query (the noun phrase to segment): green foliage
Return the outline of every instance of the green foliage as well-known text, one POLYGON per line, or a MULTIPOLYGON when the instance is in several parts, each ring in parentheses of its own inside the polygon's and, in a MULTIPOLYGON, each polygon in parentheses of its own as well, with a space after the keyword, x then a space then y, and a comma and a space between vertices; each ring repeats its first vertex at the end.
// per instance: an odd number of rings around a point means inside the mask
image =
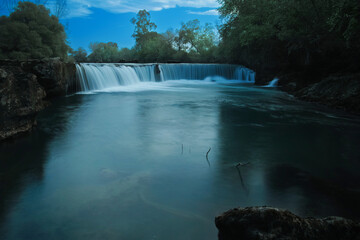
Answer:
POLYGON ((118 58, 120 62, 130 62, 134 61, 136 57, 135 58, 136 53, 134 49, 124 48, 123 48, 119 50, 118 54, 118 58))
POLYGON ((19 2, 19 3, 15 10, 9 17, 3 16, 0 19, 0 57, 3 58, 17 59, 21 60, 33 58, 60 57, 66 59, 69 48, 66 43, 66 35, 63 27, 55 16, 50 16, 50 11, 41 5, 36 5, 29 2, 19 2))
POLYGON ((117 44, 112 42, 107 42, 109 43, 91 43, 89 47, 92 51, 93 52, 89 55, 88 60, 91 62, 117 62, 119 61, 118 48, 117 44))
POLYGON ((158 27, 154 23, 150 21, 150 13, 149 13, 145 10, 141 10, 137 13, 137 17, 131 19, 131 23, 135 25, 135 29, 134 32, 132 36, 135 38, 136 42, 136 48, 142 48, 144 43, 149 40, 153 38, 152 30, 154 30, 158 27))
POLYGON ((200 24, 200 20, 196 19, 182 24, 181 28, 177 31, 177 35, 174 40, 175 40, 175 44, 180 51, 183 50, 187 52, 193 52, 200 55, 205 55, 215 47, 215 33, 213 28, 210 24, 206 24, 203 28, 200 24))
POLYGON ((291 0, 220 0, 221 6, 219 10, 225 21, 220 30, 222 41, 221 46, 222 52, 229 56, 227 61, 246 63, 251 66, 268 65, 274 64, 278 65, 285 64, 293 66, 304 66, 328 63, 332 61, 337 62, 336 57, 351 58, 354 51, 359 53, 359 1, 355 0, 311 0, 307 1, 291 0))
POLYGON ((195 20, 183 23, 180 29, 175 31, 169 30, 164 33, 160 34, 154 31, 156 27, 155 23, 151 22, 149 13, 145 10, 138 11, 137 17, 130 20, 135 26, 134 32, 132 36, 136 39, 136 45, 131 49, 125 48, 119 49, 116 43, 111 42, 105 43, 91 43, 89 47, 93 53, 86 57, 86 51, 81 48, 72 52, 71 57, 77 62, 167 62, 212 62, 216 61, 216 56, 219 51, 215 43, 216 39, 214 28, 209 24, 202 26, 198 20, 195 20))
POLYGON ((168 60, 171 59, 175 51, 172 47, 171 44, 165 36, 154 32, 151 33, 147 33, 146 39, 147 40, 142 43, 142 47, 137 51, 138 59, 142 61, 143 62, 163 62, 168 60))
POLYGON ((87 60, 87 53, 85 49, 81 47, 79 47, 78 50, 73 51, 71 52, 71 56, 73 57, 76 62, 86 62, 87 60))
POLYGON ((135 49, 138 60, 144 62, 165 62, 169 61, 180 62, 203 62, 214 61, 214 55, 216 47, 215 42, 216 36, 213 28, 209 23, 202 27, 198 19, 184 23, 183 23, 180 29, 175 32, 169 30, 162 34, 155 33, 156 25, 150 21, 150 15, 145 9, 138 12, 137 17, 132 19, 131 22, 136 25, 133 36, 136 41, 135 49))

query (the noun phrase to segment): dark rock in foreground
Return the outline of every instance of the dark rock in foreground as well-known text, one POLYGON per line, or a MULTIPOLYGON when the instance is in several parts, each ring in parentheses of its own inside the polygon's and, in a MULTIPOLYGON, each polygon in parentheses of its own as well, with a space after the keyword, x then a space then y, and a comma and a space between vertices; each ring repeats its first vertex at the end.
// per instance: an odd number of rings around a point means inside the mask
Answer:
POLYGON ((334 75, 323 78, 319 78, 320 81, 313 83, 308 83, 305 81, 306 77, 300 74, 291 74, 283 75, 279 76, 280 81, 279 82, 280 89, 292 94, 298 98, 306 101, 320 103, 335 108, 355 113, 360 113, 360 73, 354 74, 334 75))
POLYGON ((36 114, 43 109, 47 104, 45 98, 51 98, 57 96, 65 96, 68 85, 72 83, 75 78, 76 70, 75 65, 64 63, 57 59, 48 59, 46 60, 33 60, 21 62, 17 61, 0 61, 0 141, 17 135, 23 133, 30 131, 36 123, 36 114))
POLYGON ((30 73, 23 72, 20 68, 0 68, 0 140, 2 140, 31 130, 35 123, 36 123, 35 118, 36 113, 43 109, 45 105, 43 99, 46 95, 45 91, 39 84, 35 75, 30 73))
POLYGON ((311 85, 300 90, 301 91, 296 92, 296 96, 302 99, 313 102, 317 102, 334 107, 343 109, 348 111, 360 113, 360 74, 349 76, 333 76, 326 78, 319 82, 311 85))
POLYGON ((220 240, 273 240, 277 239, 286 240, 356 240, 360 239, 360 223, 350 220, 338 217, 330 217, 321 219, 309 218, 302 218, 288 211, 269 207, 249 207, 245 208, 239 208, 230 210, 224 213, 220 216, 216 217, 215 222, 219 232, 218 236, 220 240))

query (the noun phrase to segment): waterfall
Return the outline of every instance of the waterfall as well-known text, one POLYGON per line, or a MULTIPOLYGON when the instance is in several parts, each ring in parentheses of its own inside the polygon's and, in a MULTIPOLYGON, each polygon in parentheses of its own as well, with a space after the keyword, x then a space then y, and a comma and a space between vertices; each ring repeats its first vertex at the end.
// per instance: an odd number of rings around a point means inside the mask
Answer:
POLYGON ((77 73, 77 81, 72 86, 71 92, 87 92, 97 90, 101 90, 121 86, 131 85, 143 82, 149 82, 175 80, 207 80, 216 81, 219 79, 235 80, 252 83, 255 82, 255 72, 242 66, 226 64, 131 64, 101 63, 81 63, 76 65, 77 73))
POLYGON ((236 80, 254 82, 255 80, 255 73, 251 70, 241 66, 236 65, 224 64, 159 64, 160 72, 161 77, 162 81, 171 80, 179 80, 183 79, 194 80, 202 80, 208 77, 215 76, 223 77, 223 78, 231 80, 236 80))
POLYGON ((124 85, 129 85, 138 83, 144 81, 155 81, 155 65, 134 65, 132 66, 116 64, 106 64, 86 63, 76 64, 77 72, 77 78, 78 84, 76 84, 77 91, 83 91, 85 92, 94 90, 98 90, 124 85))
POLYGON ((278 78, 275 78, 266 85, 263 87, 277 87, 277 84, 279 80, 278 78))

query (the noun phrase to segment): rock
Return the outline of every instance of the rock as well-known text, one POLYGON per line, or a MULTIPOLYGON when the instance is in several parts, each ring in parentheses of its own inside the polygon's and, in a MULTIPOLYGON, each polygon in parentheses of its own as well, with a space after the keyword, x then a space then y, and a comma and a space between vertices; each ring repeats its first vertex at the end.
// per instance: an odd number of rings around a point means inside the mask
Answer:
POLYGON ((278 74, 279 82, 278 84, 280 89, 291 94, 300 99, 305 101, 318 103, 329 106, 333 108, 341 109, 349 112, 360 113, 360 73, 348 73, 319 76, 317 75, 313 76, 309 73, 305 72, 289 72, 291 73, 278 74))
POLYGON ((46 95, 44 90, 37 81, 37 77, 33 74, 24 72, 20 67, 15 67, 13 68, 0 68, 0 90, 1 94, 0 115, 0 140, 31 130, 35 123, 36 123, 35 118, 36 113, 43 109, 45 106, 43 99, 46 95))
POLYGON ((276 77, 279 79, 278 85, 280 90, 284 91, 291 94, 300 99, 305 101, 318 103, 329 106, 333 108, 341 109, 349 112, 360 113, 360 74, 357 69, 352 72, 344 73, 324 72, 320 69, 314 67, 307 69, 287 69, 279 68, 277 72, 275 68, 257 72, 256 81, 255 85, 264 85, 272 79, 276 77))
POLYGON ((0 60, 0 141, 31 130, 36 123, 36 114, 43 109, 48 103, 43 99, 59 96, 65 96, 69 85, 73 84, 76 77, 76 69, 75 64, 61 62, 59 59, 45 59, 43 60, 30 60, 26 61, 0 60))
POLYGON ((288 240, 356 240, 360 239, 360 223, 358 222, 338 217, 330 217, 321 219, 309 218, 302 218, 286 210, 281 210, 276 208, 266 207, 249 207, 245 208, 236 208, 228 211, 215 218, 215 224, 219 231, 218 236, 219 240, 273 240, 277 239, 288 240))
POLYGON ((58 59, 51 59, 35 65, 33 66, 32 71, 38 78, 38 82, 43 86, 47 93, 47 97, 50 98, 66 95, 68 87, 71 83, 75 81, 76 68, 75 64, 62 62, 58 59))
POLYGON ((317 102, 337 108, 340 108, 351 112, 360 113, 360 74, 354 74, 356 75, 332 76, 328 77, 317 83, 308 86, 296 92, 295 91, 295 96, 306 101, 317 102))

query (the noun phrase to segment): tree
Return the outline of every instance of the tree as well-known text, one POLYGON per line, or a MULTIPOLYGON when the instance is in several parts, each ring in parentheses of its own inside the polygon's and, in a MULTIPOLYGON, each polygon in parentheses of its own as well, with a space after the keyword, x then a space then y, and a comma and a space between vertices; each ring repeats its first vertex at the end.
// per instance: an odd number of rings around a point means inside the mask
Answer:
POLYGON ((68 10, 67 5, 67 0, 55 0, 54 9, 53 11, 55 16, 59 18, 61 18, 67 15, 68 10))
POLYGON ((76 62, 86 62, 87 60, 87 53, 85 49, 81 47, 79 47, 78 50, 72 51, 71 54, 72 56, 76 62))
POLYGON ((137 54, 139 59, 143 62, 165 62, 172 59, 174 54, 175 54, 175 50, 172 47, 171 43, 164 37, 166 36, 156 33, 147 33, 148 37, 145 42, 142 43, 142 45, 141 49, 137 49, 137 54))
POLYGON ((136 41, 136 48, 141 48, 144 43, 145 42, 149 39, 150 39, 154 36, 156 32, 151 31, 157 28, 156 24, 150 21, 150 13, 145 10, 141 10, 137 13, 137 17, 131 19, 131 23, 135 25, 135 29, 133 34, 132 37, 134 37, 136 41))
POLYGON ((135 61, 136 59, 136 53, 134 49, 124 48, 123 48, 119 50, 118 55, 119 61, 124 62, 135 61))
POLYGON ((42 5, 37 5, 30 2, 19 2, 14 12, 12 12, 8 18, 4 16, 0 18, 0 50, 2 58, 20 59, 56 57, 66 58, 69 48, 66 42, 66 35, 63 27, 59 22, 57 17, 51 16, 49 10, 42 5))
POLYGON ((359 0, 311 0, 307 1, 291 0, 220 0, 221 6, 219 10, 225 21, 220 30, 222 40, 221 47, 230 61, 249 65, 254 68, 265 65, 286 65, 291 68, 305 68, 311 66, 324 66, 331 68, 340 63, 339 58, 344 65, 354 61, 355 52, 359 52, 359 37, 359 0), (342 60, 349 58, 349 62, 342 60))
POLYGON ((184 51, 192 55, 193 61, 211 61, 212 55, 216 47, 215 40, 215 33, 213 28, 211 24, 206 24, 203 26, 200 25, 200 21, 197 19, 182 23, 181 28, 177 32, 177 36, 174 37, 174 44, 179 52, 184 51))
POLYGON ((90 46, 89 46, 92 51, 92 52, 88 57, 89 61, 94 62, 117 62, 119 61, 118 48, 117 44, 113 42, 104 43, 100 43, 96 42, 94 43, 90 43, 90 46))

